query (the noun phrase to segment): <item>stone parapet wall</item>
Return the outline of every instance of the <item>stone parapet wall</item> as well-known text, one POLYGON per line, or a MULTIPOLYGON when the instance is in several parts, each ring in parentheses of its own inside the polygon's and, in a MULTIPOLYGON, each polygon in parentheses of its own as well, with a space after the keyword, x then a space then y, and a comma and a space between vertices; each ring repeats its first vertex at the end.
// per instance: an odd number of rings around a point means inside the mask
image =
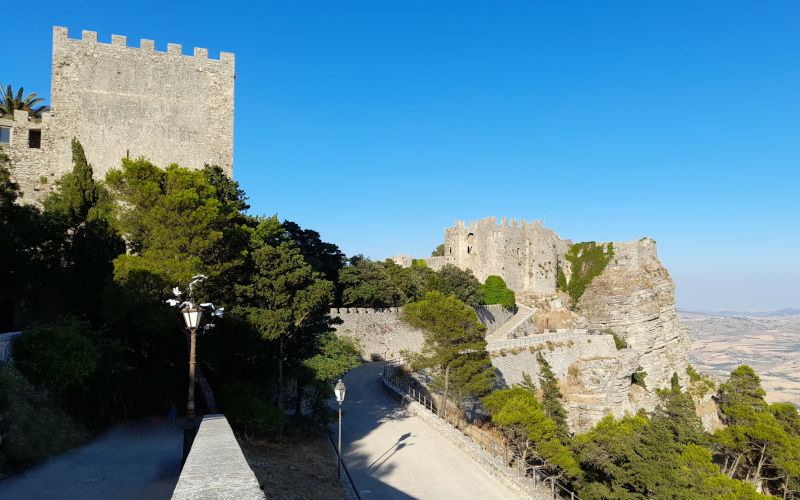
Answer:
POLYGON ((224 415, 206 415, 202 421, 171 498, 177 500, 224 499, 249 500, 260 500, 266 498, 255 475, 248 464, 224 415))
POLYGON ((444 266, 449 264, 456 265, 457 263, 456 259, 450 256, 437 256, 433 257, 428 257, 422 259, 431 270, 436 271, 441 270, 444 266))

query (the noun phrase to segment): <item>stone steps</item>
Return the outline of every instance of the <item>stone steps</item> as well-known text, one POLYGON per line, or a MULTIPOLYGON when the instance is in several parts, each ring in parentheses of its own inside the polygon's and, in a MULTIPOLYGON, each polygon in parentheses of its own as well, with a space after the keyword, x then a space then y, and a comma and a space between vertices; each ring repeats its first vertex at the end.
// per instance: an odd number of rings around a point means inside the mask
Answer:
POLYGON ((534 309, 517 303, 517 312, 511 318, 498 328, 490 335, 486 337, 486 341, 490 343, 507 340, 507 334, 511 332, 529 319, 534 315, 534 309))

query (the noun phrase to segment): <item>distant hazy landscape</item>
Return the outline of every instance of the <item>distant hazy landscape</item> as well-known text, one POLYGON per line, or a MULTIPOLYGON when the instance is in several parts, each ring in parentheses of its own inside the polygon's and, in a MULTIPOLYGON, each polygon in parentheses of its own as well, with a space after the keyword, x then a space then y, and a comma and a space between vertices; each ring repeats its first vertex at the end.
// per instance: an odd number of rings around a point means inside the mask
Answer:
POLYGON ((692 346, 690 353, 690 361, 697 369, 722 381, 726 380, 731 370, 742 364, 750 365, 761 378, 763 386, 767 392, 767 402, 788 401, 800 406, 800 309, 786 309, 769 313, 701 312, 678 311, 681 321, 691 329, 692 346))

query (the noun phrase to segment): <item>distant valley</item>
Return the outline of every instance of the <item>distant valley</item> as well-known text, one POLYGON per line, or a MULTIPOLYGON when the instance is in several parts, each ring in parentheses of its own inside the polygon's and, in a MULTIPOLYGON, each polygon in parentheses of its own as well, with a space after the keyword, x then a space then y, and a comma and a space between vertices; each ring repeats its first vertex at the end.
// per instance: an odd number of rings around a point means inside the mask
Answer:
POLYGON ((680 321, 690 328, 691 343, 690 361, 698 370, 713 376, 721 381, 725 381, 733 369, 742 364, 750 365, 761 378, 763 386, 767 392, 767 401, 771 403, 787 401, 800 407, 800 309, 785 309, 769 313, 742 313, 726 312, 710 313, 679 311, 680 321))

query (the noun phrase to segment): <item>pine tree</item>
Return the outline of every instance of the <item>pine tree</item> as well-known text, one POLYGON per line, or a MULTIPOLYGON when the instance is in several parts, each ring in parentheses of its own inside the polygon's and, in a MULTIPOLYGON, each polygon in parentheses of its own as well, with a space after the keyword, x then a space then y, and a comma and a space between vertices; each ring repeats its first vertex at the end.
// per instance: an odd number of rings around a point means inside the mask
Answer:
POLYGON ((493 371, 488 355, 485 350, 486 342, 484 338, 485 326, 478 321, 475 311, 453 296, 446 296, 440 292, 434 291, 426 294, 423 300, 405 306, 402 319, 411 325, 425 331, 422 353, 410 355, 413 369, 432 368, 439 371, 434 380, 442 389, 444 401, 448 401, 450 396, 451 374, 455 382, 459 383, 462 396, 468 393, 476 394, 490 387, 493 382, 493 371))
POLYGON ((520 466, 526 466, 530 456, 542 460, 552 469, 574 477, 578 474, 579 468, 571 452, 558 437, 558 430, 555 423, 545 415, 535 395, 521 386, 515 386, 510 389, 496 390, 483 399, 484 406, 492 413, 492 421, 499 426, 504 435, 516 450, 520 458, 520 466))
POLYGON ((542 409, 547 416, 556 424, 558 436, 562 443, 567 443, 569 438, 569 430, 566 418, 567 414, 561 403, 563 395, 560 391, 558 384, 558 380, 555 376, 550 365, 544 357, 541 352, 537 352, 537 361, 539 365, 539 380, 542 393, 542 409))

